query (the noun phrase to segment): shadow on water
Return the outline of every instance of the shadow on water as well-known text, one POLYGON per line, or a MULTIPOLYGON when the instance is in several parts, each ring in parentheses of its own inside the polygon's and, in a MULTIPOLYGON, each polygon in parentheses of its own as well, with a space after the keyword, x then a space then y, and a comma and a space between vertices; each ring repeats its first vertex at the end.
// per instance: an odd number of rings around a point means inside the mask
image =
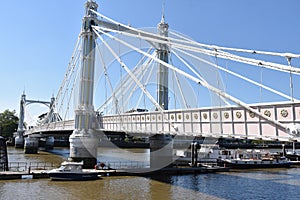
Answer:
POLYGON ((255 170, 244 171, 240 171, 217 173, 200 174, 171 176, 163 175, 153 175, 149 177, 150 179, 172 185, 173 186, 178 186, 196 192, 223 199, 296 199, 300 199, 300 168, 290 168, 288 169, 255 170))
POLYGON ((61 156, 65 158, 68 158, 69 156, 69 152, 70 152, 69 148, 63 147, 56 147, 50 150, 44 150, 47 152, 57 155, 61 156))

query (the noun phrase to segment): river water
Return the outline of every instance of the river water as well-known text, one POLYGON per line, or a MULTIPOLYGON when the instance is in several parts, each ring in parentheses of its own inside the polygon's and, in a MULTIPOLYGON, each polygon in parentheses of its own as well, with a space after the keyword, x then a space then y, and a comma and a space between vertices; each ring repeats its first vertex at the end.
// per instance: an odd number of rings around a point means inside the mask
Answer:
MULTIPOLYGON (((240 170, 231 172, 191 175, 168 176, 138 177, 140 176, 104 177, 100 180, 83 182, 79 181, 74 182, 52 181, 47 179, 0 180, 0 199, 70 199, 74 200, 79 199, 136 199, 186 199, 206 199, 210 200, 219 199, 271 199, 300 199, 300 168, 283 169, 251 170, 244 171, 240 170)), ((8 150, 10 162, 52 162, 58 164, 67 158, 70 151, 66 148, 56 148, 51 153, 40 151, 37 155, 24 154, 22 151, 9 146, 8 150)), ((102 162, 115 162, 132 160, 138 162, 149 162, 149 150, 139 149, 130 149, 124 150, 118 149, 98 148, 98 159, 102 162)))

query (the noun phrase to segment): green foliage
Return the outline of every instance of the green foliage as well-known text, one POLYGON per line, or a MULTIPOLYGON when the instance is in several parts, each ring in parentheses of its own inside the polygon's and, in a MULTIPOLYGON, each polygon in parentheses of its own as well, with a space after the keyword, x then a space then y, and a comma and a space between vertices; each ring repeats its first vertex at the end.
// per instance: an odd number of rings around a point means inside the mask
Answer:
POLYGON ((12 111, 6 110, 2 113, 0 113, 0 135, 5 138, 8 138, 13 137, 13 133, 16 132, 18 125, 19 118, 16 115, 16 111, 14 110, 12 111))

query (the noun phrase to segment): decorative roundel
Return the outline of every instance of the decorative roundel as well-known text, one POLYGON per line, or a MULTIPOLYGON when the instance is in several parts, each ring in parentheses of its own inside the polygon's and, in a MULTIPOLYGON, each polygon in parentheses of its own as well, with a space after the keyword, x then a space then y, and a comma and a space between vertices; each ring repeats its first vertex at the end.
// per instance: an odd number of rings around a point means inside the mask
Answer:
POLYGON ((178 117, 179 120, 181 120, 181 114, 179 114, 178 117))
POLYGON ((145 119, 143 115, 142 118, 143 121, 145 119))
POLYGON ((218 114, 217 113, 213 113, 213 118, 216 119, 218 118, 218 114))
POLYGON ((250 117, 253 118, 255 117, 255 113, 250 111, 249 114, 250 117))
POLYGON ((171 115, 171 119, 174 120, 174 115, 171 115))
POLYGON ((207 119, 207 113, 204 113, 203 116, 204 119, 207 119))
POLYGON ((265 110, 264 113, 265 116, 270 117, 271 116, 271 112, 269 110, 265 110))
POLYGON ((147 120, 151 119, 149 118, 151 117, 147 116, 147 120))
POLYGON ((224 116, 227 120, 229 117, 229 113, 228 112, 224 112, 224 116))
POLYGON ((135 119, 135 117, 132 117, 133 122, 135 119))
POLYGON ((158 120, 161 120, 161 116, 158 116, 158 120))
POLYGON ((140 119, 140 117, 137 117, 138 122, 140 119))
POLYGON ((152 116, 152 120, 155 120, 155 116, 152 116))
POLYGON ((282 109, 281 112, 281 116, 285 118, 288 116, 288 111, 286 109, 282 109))
POLYGON ((187 113, 186 117, 187 121, 189 119, 189 115, 187 113))
POLYGON ((241 118, 242 116, 242 114, 239 110, 237 113, 236 111, 236 116, 237 118, 241 118))
POLYGON ((194 118, 197 120, 198 119, 198 115, 196 114, 194 114, 194 118))

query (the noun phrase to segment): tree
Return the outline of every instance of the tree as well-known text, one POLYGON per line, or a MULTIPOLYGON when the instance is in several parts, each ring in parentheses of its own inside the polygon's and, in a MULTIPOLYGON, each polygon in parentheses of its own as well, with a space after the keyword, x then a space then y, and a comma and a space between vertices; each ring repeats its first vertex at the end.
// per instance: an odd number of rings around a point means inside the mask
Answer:
POLYGON ((15 110, 11 111, 10 112, 8 109, 3 112, 4 113, 0 113, 0 135, 5 138, 8 138, 13 137, 13 133, 17 130, 19 118, 16 116, 16 112, 15 110))

